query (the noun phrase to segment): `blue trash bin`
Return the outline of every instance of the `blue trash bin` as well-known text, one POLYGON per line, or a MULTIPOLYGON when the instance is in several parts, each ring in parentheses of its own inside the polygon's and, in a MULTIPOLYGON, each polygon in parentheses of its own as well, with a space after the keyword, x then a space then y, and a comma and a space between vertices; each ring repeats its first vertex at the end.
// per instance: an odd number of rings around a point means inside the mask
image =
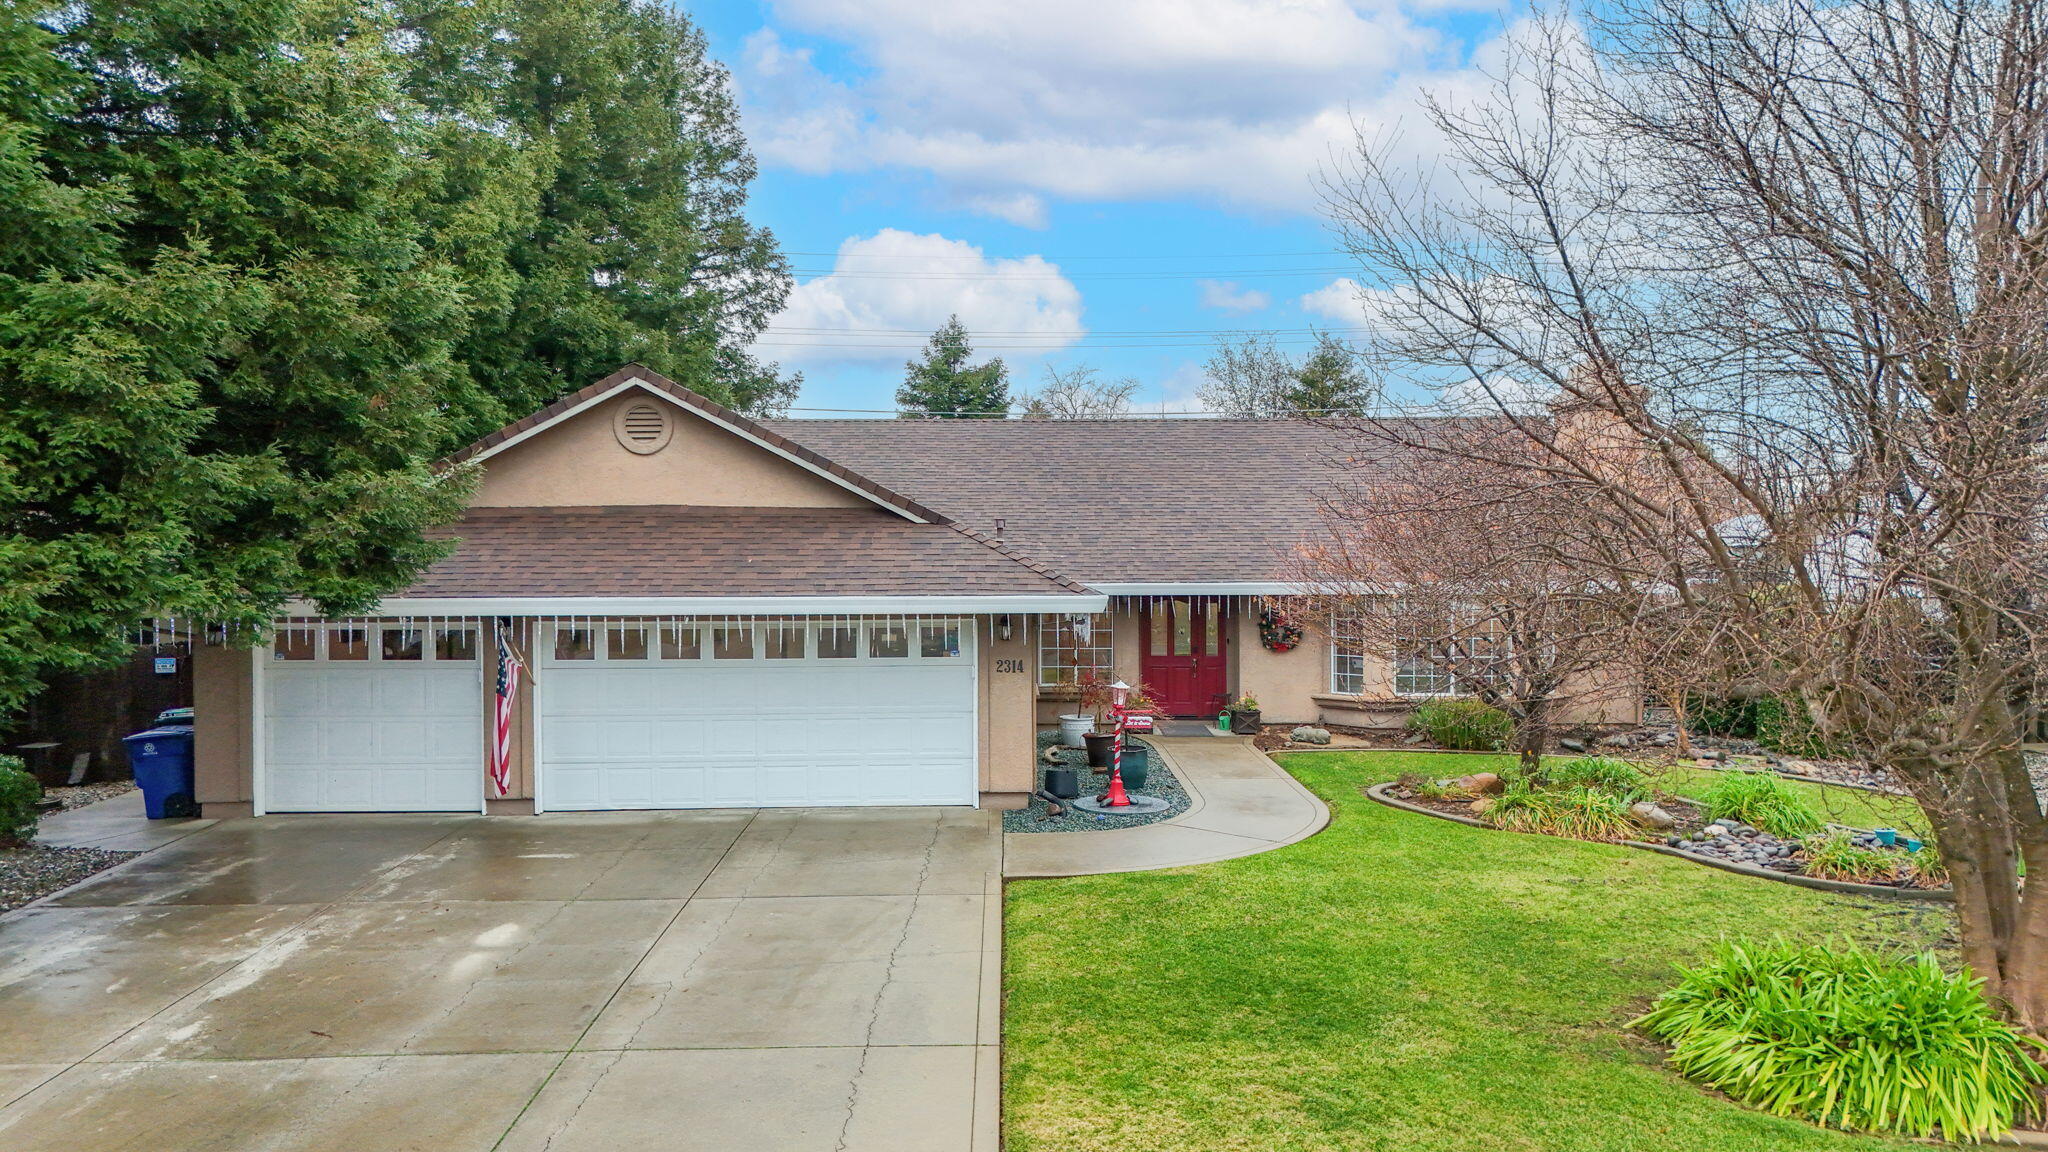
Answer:
POLYGON ((143 793, 148 819, 195 816, 198 810, 194 798, 193 729, 192 725, 164 725, 133 734, 124 738, 133 777, 143 793))

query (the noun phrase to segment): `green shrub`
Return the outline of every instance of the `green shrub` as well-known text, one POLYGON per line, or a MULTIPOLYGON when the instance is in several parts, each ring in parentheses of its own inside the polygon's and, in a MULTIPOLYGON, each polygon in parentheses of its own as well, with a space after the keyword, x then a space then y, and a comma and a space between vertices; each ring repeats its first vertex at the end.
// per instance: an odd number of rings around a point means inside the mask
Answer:
POLYGON ((1647 795, 1646 779, 1643 773, 1625 761, 1610 757, 1586 756, 1564 761, 1546 768, 1545 775, 1553 787, 1580 787, 1612 794, 1632 802, 1642 799, 1647 795))
POLYGON ((1487 823, 1503 830, 1546 834, 1609 843, 1639 835, 1629 812, 1630 800, 1607 792, 1582 787, 1534 788, 1525 777, 1511 780, 1482 816, 1487 823))
POLYGON ((1834 758, 1842 755, 1842 750, 1822 736, 1805 701, 1795 697, 1771 696, 1754 701, 1754 737, 1760 746, 1784 755, 1809 758, 1834 758))
POLYGON ((2001 1134, 2032 1113, 2044 1072, 2033 1056, 2042 1046, 1999 1018, 1981 994, 1982 980, 1944 973, 1932 955, 1885 957, 1854 946, 1802 946, 1779 942, 1763 945, 1721 944, 1714 962, 1682 972, 1682 981, 1634 1023, 1672 1046, 1670 1060, 1684 1075, 1770 1113, 1855 1130, 1969 1141, 2001 1134))
POLYGON ((1772 773, 1719 772, 1699 797, 1709 817, 1718 820, 1732 819, 1761 829, 1781 838, 1799 838, 1819 831, 1825 826, 1821 815, 1783 779, 1772 773))
POLYGON ((1757 705, 1755 699, 1743 699, 1687 695, 1687 714, 1690 727, 1697 733, 1725 738, 1752 739, 1756 737, 1757 705))
POLYGON ((22 761, 16 757, 0 755, 0 844, 23 844, 34 837, 41 813, 37 806, 43 794, 39 781, 24 769, 22 761))
POLYGON ((1438 699, 1421 702, 1410 715, 1408 727, 1424 732, 1438 747, 1471 751, 1499 751, 1506 747, 1513 730, 1513 723, 1506 713, 1481 701, 1469 699, 1438 699))

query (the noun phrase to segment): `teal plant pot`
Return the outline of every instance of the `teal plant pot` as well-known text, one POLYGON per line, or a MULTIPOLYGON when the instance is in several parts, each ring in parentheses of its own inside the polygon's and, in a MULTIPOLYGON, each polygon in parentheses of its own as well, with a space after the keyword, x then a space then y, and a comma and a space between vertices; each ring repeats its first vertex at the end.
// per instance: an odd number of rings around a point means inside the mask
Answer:
POLYGON ((1126 746, 1123 752, 1121 764, 1121 772, 1126 789, 1141 789, 1149 778, 1149 749, 1141 745, 1131 744, 1126 746))

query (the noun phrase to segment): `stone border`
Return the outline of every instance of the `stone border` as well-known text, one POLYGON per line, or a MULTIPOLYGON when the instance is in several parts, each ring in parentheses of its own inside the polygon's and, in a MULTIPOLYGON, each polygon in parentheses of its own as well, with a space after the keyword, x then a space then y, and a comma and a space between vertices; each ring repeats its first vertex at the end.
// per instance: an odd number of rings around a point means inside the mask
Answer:
POLYGON ((1767 764, 1756 770, 1727 766, 1722 762, 1717 762, 1713 765, 1695 763, 1690 766, 1698 770, 1721 772, 1739 772, 1753 774, 1758 771, 1768 772, 1781 778, 1823 786, 1850 789, 1911 800, 1910 793, 1869 785, 1830 780, 1825 778, 1782 771, 1767 764))
MULTIPOLYGON (((1833 880, 1783 873, 1737 862, 1705 857, 1662 844, 1625 840, 1614 843, 1686 860, 1690 862, 1742 875, 1771 880, 1835 894, 1867 896, 1910 902, 1944 902, 1954 900, 1952 889, 1910 889, 1833 880)), ((1385 791, 1397 782, 1387 781, 1364 789, 1367 797, 1387 806, 1491 831, 1498 830, 1476 818, 1440 812, 1391 797, 1385 791)))

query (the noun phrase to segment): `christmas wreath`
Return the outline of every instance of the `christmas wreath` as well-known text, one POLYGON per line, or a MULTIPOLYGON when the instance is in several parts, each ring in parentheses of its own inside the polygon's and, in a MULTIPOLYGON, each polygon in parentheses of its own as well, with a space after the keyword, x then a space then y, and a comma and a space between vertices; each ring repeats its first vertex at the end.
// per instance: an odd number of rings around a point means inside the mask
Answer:
POLYGON ((1292 622, 1283 612, 1269 607, 1261 610, 1259 617, 1259 630, 1261 642, 1266 649, 1276 652, 1287 652, 1300 644, 1304 636, 1302 627, 1292 622))

